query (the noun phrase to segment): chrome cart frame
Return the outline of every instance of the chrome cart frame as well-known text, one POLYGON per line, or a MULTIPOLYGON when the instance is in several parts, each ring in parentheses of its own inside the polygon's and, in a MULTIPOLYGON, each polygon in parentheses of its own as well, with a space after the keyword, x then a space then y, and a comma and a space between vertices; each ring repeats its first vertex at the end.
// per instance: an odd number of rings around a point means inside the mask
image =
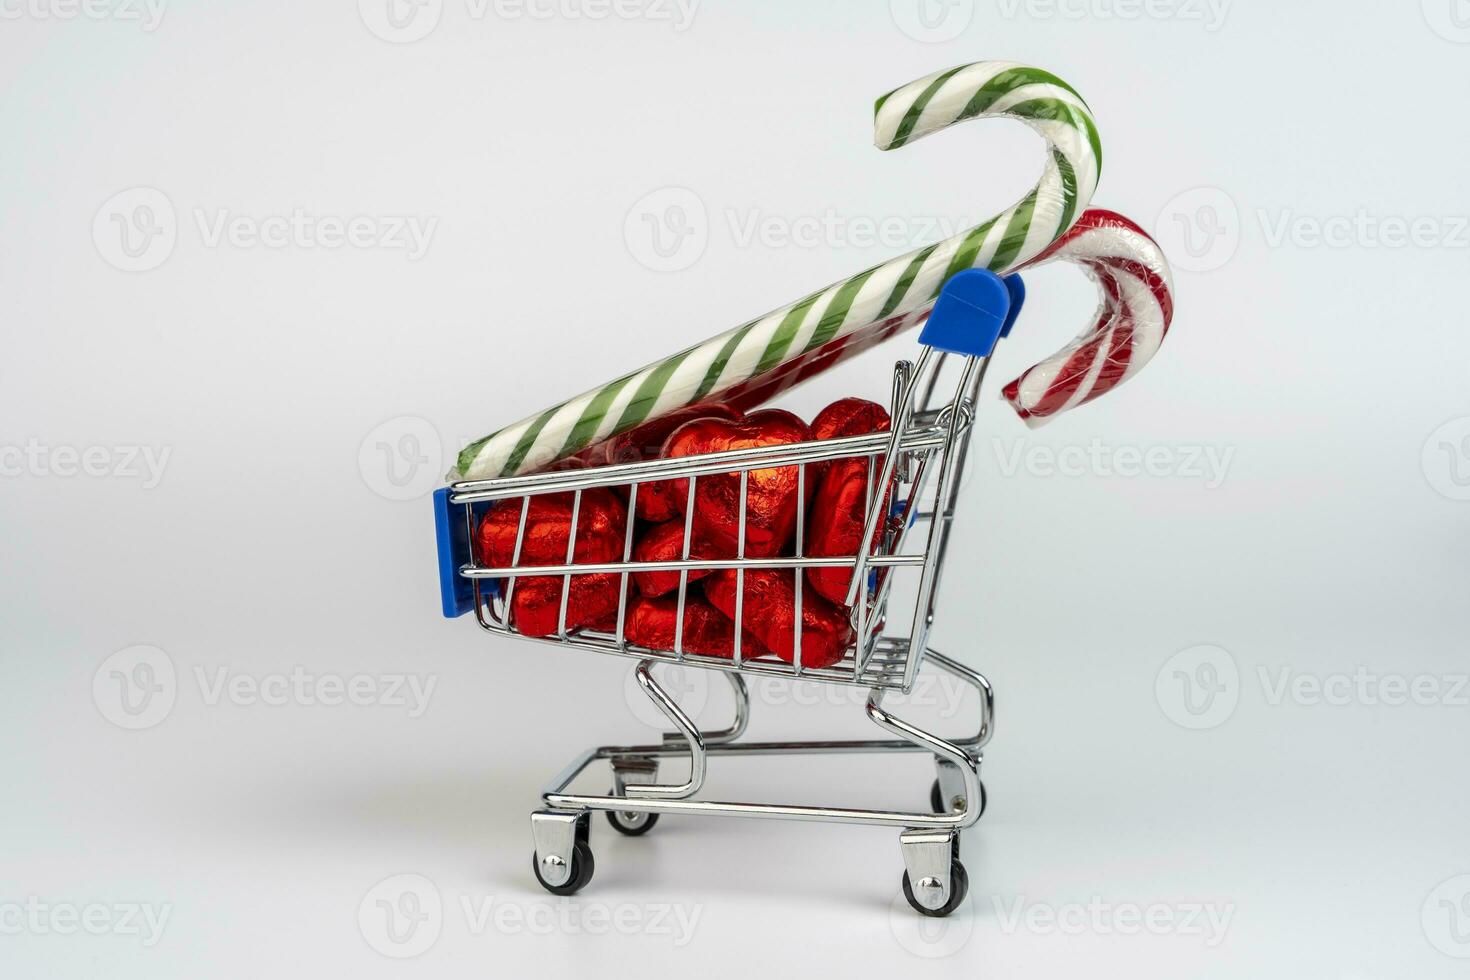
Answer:
POLYGON ((571 762, 542 792, 542 808, 532 814, 534 872, 542 885, 555 894, 571 894, 587 884, 594 870, 589 838, 591 811, 603 810, 614 827, 629 836, 648 832, 661 814, 732 816, 885 826, 900 829, 905 897, 923 915, 947 916, 965 899, 969 876, 959 858, 959 831, 974 825, 985 811, 986 793, 978 775, 983 751, 994 732, 994 694, 985 676, 927 646, 978 399, 995 341, 1009 331, 1025 294, 1019 280, 972 269, 949 280, 920 338, 924 346, 916 362, 899 361, 894 371, 890 431, 844 438, 454 484, 435 495, 446 615, 473 611, 482 630, 495 634, 636 659, 635 680, 673 728, 659 744, 593 747, 571 762), (891 753, 930 753, 938 766, 928 812, 699 800, 710 756, 891 753), (847 459, 866 459, 866 524, 857 555, 837 557, 806 556, 803 506, 797 509, 794 555, 764 558, 746 557, 746 489, 751 471, 795 467, 798 500, 805 500, 812 465, 847 459), (892 738, 867 740, 742 742, 749 718, 750 698, 744 675, 778 676, 867 689, 866 715, 892 738), (802 664, 802 611, 804 569, 851 568, 847 599, 855 638, 838 663, 813 667, 802 664), (763 652, 751 657, 742 649, 744 574, 757 569, 791 569, 794 582, 794 655, 789 662, 763 652), (942 737, 898 717, 883 706, 889 693, 911 693, 920 669, 927 664, 975 689, 978 705, 975 729, 963 738, 942 737), (683 651, 684 610, 692 571, 736 571, 734 651, 729 659, 683 651), (683 553, 677 561, 633 562, 634 512, 640 485, 667 480, 687 480, 683 553), (699 478, 739 473, 739 531, 736 558, 691 559, 693 503, 699 478), (625 635, 631 573, 654 571, 679 572, 674 650, 654 650, 634 645, 625 635), (735 696, 735 719, 725 730, 702 731, 651 672, 662 661, 724 672, 735 696), (628 520, 621 562, 573 563, 584 491, 628 487, 628 520), (531 566, 520 563, 532 495, 571 494, 571 524, 564 564, 531 566), (566 625, 572 575, 615 574, 622 580, 616 623, 611 632, 566 625), (548 637, 525 637, 516 630, 510 608, 518 579, 530 576, 562 578, 558 630, 548 637), (520 500, 518 531, 510 567, 485 567, 470 546, 478 518, 495 502, 520 500), (612 770, 612 788, 605 796, 570 792, 569 787, 589 767, 605 760, 612 770), (658 781, 659 760, 687 757, 690 775, 680 783, 658 781), (899 611, 897 580, 912 575, 908 612, 899 611), (959 374, 949 397, 935 397, 947 366, 959 374))

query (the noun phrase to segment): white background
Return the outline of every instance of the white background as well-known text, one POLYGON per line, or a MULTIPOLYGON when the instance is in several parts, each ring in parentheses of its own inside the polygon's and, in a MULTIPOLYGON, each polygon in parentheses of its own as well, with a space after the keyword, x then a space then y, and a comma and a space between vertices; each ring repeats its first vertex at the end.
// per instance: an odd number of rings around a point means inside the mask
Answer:
MULTIPOLYGON (((382 2, 168 2, 163 9, 55 0, 0 1, 0 464, 0 602, 0 972, 7 976, 616 976, 935 971, 949 976, 1454 977, 1470 955, 1465 599, 1470 581, 1470 339, 1466 321, 1469 12, 1462 0, 1130 5, 1129 0, 729 2, 594 7, 428 0, 391 25, 382 2), (428 491, 463 442, 934 237, 933 221, 981 220, 1023 194, 1039 170, 1040 146, 1024 126, 967 126, 889 155, 870 148, 872 98, 933 70, 989 57, 1053 69, 1083 92, 1097 113, 1107 157, 1096 201, 1155 229, 1177 265, 1178 317, 1159 358, 1125 388, 1033 434, 987 398, 934 643, 988 673, 1000 694, 999 728, 984 765, 992 808, 964 844, 973 887, 965 910, 927 933, 895 896, 901 865, 895 833, 804 824, 673 819, 639 840, 594 825, 597 877, 569 903, 550 898, 531 879, 528 815, 540 785, 585 745, 652 736, 625 696, 628 663, 500 642, 439 616, 428 491), (657 259, 644 215, 673 228, 669 187, 698 204, 687 251, 657 259), (427 919, 409 943, 393 943, 376 902, 412 888, 427 919), (312 688, 259 698, 295 670, 316 681, 363 684, 370 704, 323 704, 312 688), (298 211, 327 228, 269 246, 248 233, 298 211), (1168 472, 1125 477, 1109 463, 1152 446, 1168 449, 1168 472), (845 230, 853 219, 897 219, 911 240, 872 244, 845 230), (422 255, 393 245, 396 218, 429 230, 422 255), (160 935, 132 931, 121 905, 168 916, 160 935), (838 229, 795 245, 780 236, 831 214, 838 229), (330 226, 365 217, 363 243, 333 247, 330 226), (404 674, 433 687, 416 707, 389 690, 404 674), (1186 462, 1208 450, 1229 463, 1214 475, 1186 462), (1132 914, 1156 915, 1157 933, 1127 928, 1132 914), (1046 461, 1087 450, 1069 476, 1046 461), (464 906, 502 910, 483 928, 464 906)), ((931 768, 916 758, 715 766, 711 790, 719 797, 923 807, 931 768)), ((1094 297, 1073 269, 1035 273, 1029 309, 995 368, 1007 379, 1082 329, 1094 297)), ((753 736, 869 734, 855 701, 810 704, 758 691, 753 736)), ((805 414, 846 393, 885 397, 890 362, 915 350, 908 337, 798 392, 785 404, 805 414)), ((957 729, 965 720, 938 692, 913 712, 957 729)), ((729 702, 687 677, 713 724, 729 702)))

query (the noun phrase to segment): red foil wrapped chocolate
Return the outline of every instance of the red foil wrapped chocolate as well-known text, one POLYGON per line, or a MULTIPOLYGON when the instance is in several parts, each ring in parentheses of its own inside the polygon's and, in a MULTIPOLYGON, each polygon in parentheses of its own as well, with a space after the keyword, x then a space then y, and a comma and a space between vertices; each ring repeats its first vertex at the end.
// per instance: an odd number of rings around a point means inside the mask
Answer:
MULTIPOLYGON (((683 560, 685 523, 683 519, 676 519, 656 526, 646 531, 636 544, 633 553, 633 560, 639 562, 683 560)), ((680 571, 648 571, 634 573, 633 577, 641 594, 648 597, 661 596, 678 588, 680 581, 680 571)), ((689 557, 696 559, 710 559, 718 557, 718 549, 694 534, 689 557)), ((692 583, 708 575, 708 570, 688 572, 688 581, 692 583)))
MULTIPOLYGON (((593 448, 601 453, 596 462, 612 465, 629 463, 661 458, 664 444, 671 433, 688 422, 706 418, 735 421, 743 418, 742 413, 722 403, 710 403, 683 408, 642 424, 593 448)), ((637 516, 642 519, 657 522, 667 521, 681 512, 668 484, 655 482, 640 485, 635 507, 637 516)))
MULTIPOLYGON (((559 493, 531 497, 518 561, 513 560, 522 504, 521 498, 497 502, 487 512, 476 532, 476 547, 480 562, 487 567, 517 567, 566 564, 574 494, 559 493)), ((584 491, 578 513, 574 565, 621 560, 627 517, 626 509, 612 492, 600 488, 584 491)), ((544 636, 557 632, 564 581, 560 575, 517 578, 511 605, 513 625, 526 636, 544 636)), ((573 629, 597 624, 617 609, 620 579, 618 574, 573 575, 567 601, 566 628, 573 629)))
MULTIPOLYGON (((696 592, 686 596, 681 644, 684 652, 719 657, 734 658, 734 624, 696 592)), ((643 595, 629 605, 624 636, 632 643, 654 650, 673 651, 675 647, 675 626, 678 620, 678 597, 650 598, 643 595)), ((764 646, 749 630, 742 637, 742 658, 761 656, 768 652, 764 646)))
MULTIPOLYGON (((855 556, 862 538, 865 522, 870 462, 867 458, 837 460, 827 464, 813 502, 806 528, 804 554, 815 557, 855 556)), ((879 404, 851 397, 834 403, 822 411, 813 422, 813 435, 822 440, 889 430, 889 413, 879 404)), ((852 572, 849 567, 807 569, 807 581, 818 594, 839 605, 845 603, 852 572)), ((881 520, 875 531, 875 541, 885 528, 881 520)), ((885 493, 884 506, 886 511, 888 498, 885 493)), ((880 470, 871 477, 877 480, 880 470)), ((876 463, 881 467, 882 457, 876 463)))
MULTIPOLYGON (((669 435, 663 454, 670 459, 731 450, 798 443, 810 440, 810 430, 800 418, 786 411, 766 410, 750 414, 740 421, 704 419, 687 423, 669 435)), ((775 556, 792 540, 798 508, 805 503, 797 499, 798 467, 790 466, 749 471, 746 498, 746 556, 765 557, 775 556)), ((699 477, 696 482, 694 524, 698 538, 723 551, 719 557, 734 557, 739 538, 740 476, 736 473, 699 477)), ((665 481, 676 505, 682 509, 688 498, 687 480, 665 481)))
MULTIPOLYGON (((523 636, 540 637, 557 634, 564 579, 560 576, 531 576, 517 579, 511 604, 512 624, 523 636)), ((567 608, 566 629, 571 630, 587 627, 608 631, 615 627, 620 576, 616 574, 582 574, 572 576, 567 608)))
MULTIPOLYGON (((745 570, 741 617, 747 631, 755 636, 782 661, 795 663, 795 576, 791 570, 745 570)), ((829 666, 841 660, 854 635, 845 609, 805 590, 802 604, 802 666, 815 668, 829 666)), ((737 571, 722 570, 714 573, 702 584, 709 603, 734 622, 737 571)))

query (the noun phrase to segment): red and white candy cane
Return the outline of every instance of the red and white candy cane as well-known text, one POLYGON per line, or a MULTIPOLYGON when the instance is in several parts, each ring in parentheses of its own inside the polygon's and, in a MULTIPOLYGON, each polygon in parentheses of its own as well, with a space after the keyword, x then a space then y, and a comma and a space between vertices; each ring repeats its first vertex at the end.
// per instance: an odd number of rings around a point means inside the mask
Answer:
POLYGON ((1066 261, 1083 266, 1101 287, 1102 302, 1093 325, 1058 353, 1027 370, 1003 389, 1003 395, 1030 426, 1037 426, 1063 412, 1098 397, 1135 375, 1157 352, 1173 318, 1173 299, 1170 269, 1161 249, 1137 224, 1122 215, 1102 209, 1089 209, 1069 231, 1022 269, 1054 261, 1066 261))

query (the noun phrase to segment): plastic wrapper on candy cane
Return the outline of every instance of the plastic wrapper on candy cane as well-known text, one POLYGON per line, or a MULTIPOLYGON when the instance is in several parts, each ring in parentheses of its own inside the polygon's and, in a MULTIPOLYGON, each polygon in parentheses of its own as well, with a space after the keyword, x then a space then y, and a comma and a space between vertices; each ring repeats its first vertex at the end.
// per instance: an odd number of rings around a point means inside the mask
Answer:
POLYGON ((1044 70, 1006 62, 982 62, 935 73, 880 97, 875 106, 875 141, 880 150, 897 148, 963 120, 993 117, 1017 118, 1041 134, 1049 145, 1041 178, 1031 192, 1005 212, 965 232, 874 267, 695 346, 530 417, 469 445, 461 453, 450 480, 508 477, 535 470, 670 411, 708 401, 752 405, 830 365, 924 320, 949 276, 977 266, 1005 274, 1035 259, 1072 226, 1093 196, 1100 175, 1101 144, 1089 107, 1071 86, 1044 70))
POLYGON ((1099 284, 1103 300, 1093 325, 1063 350, 1030 369, 1003 388, 1003 395, 1029 425, 1037 426, 1060 413, 1098 397, 1135 375, 1156 354, 1174 316, 1170 269, 1159 246, 1132 221, 1114 212, 1095 209, 1087 211, 1072 229, 1027 266, 1062 260, 1084 266, 1099 284))

